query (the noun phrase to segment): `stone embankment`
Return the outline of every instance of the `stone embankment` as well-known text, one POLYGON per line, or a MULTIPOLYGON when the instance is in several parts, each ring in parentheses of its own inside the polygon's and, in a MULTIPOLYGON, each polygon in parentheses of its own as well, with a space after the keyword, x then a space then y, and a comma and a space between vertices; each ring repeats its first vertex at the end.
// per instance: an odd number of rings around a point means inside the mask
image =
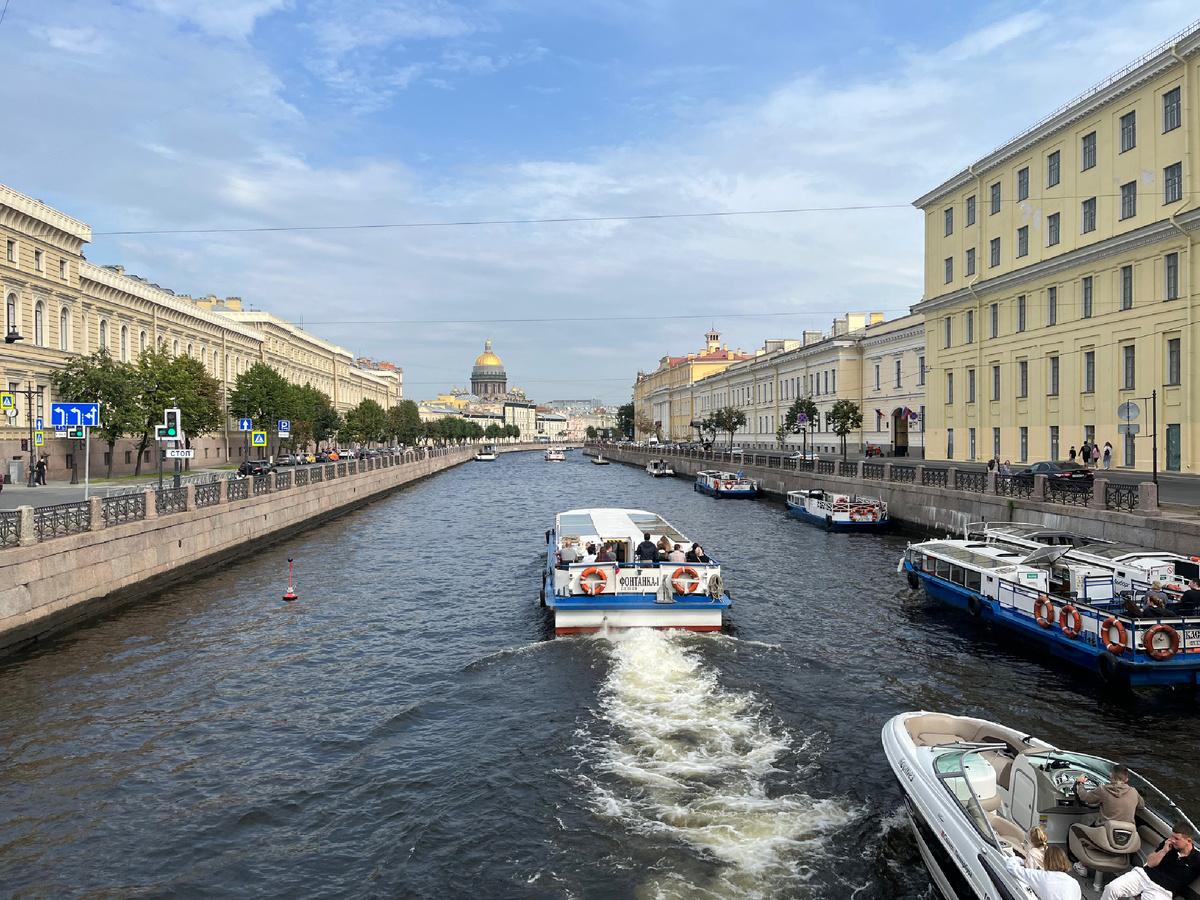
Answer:
MULTIPOLYGON (((242 480, 223 480, 77 503, 0 512, 0 653, 7 652, 225 561, 259 549, 266 541, 345 513, 392 491, 473 458, 477 447, 411 451, 393 456, 302 467, 242 480)), ((538 449, 536 445, 507 445, 502 451, 538 449)))
MULTIPOLYGON (((1192 510, 1181 516, 1159 509, 1156 484, 1115 485, 1098 476, 1092 484, 1056 483, 1045 476, 1023 477, 961 471, 952 466, 912 465, 891 461, 879 463, 799 460, 780 454, 640 448, 606 445, 602 448, 605 459, 642 467, 651 459, 667 458, 678 477, 692 478, 701 470, 741 471, 757 480, 762 490, 781 499, 791 490, 820 488, 835 492, 879 497, 886 501, 892 520, 928 533, 961 535, 964 524, 986 521, 1026 522, 1189 556, 1200 555, 1200 520, 1192 510)), ((584 452, 594 456, 598 449, 592 444, 584 452)))

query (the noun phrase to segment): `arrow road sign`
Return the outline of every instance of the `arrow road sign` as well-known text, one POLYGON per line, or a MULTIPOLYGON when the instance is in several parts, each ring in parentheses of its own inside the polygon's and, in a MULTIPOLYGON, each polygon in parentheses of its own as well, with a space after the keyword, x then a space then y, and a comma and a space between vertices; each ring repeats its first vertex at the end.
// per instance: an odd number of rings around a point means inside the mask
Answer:
POLYGON ((278 430, 281 436, 285 436, 290 433, 290 420, 278 420, 278 430))
POLYGON ((253 446, 267 446, 267 435, 265 431, 254 431, 251 436, 252 438, 251 442, 253 446))
POLYGON ((1124 402, 1118 408, 1117 414, 1120 419, 1127 422, 1131 422, 1139 417, 1140 410, 1137 404, 1133 402, 1124 402))
POLYGON ((99 403, 51 403, 51 418, 55 427, 73 425, 85 425, 94 427, 99 425, 99 403))
POLYGON ((251 418, 239 418, 239 431, 253 431, 253 424, 251 418))
POLYGON ((195 449, 176 449, 170 448, 165 451, 166 458, 171 459, 191 459, 195 457, 195 449))

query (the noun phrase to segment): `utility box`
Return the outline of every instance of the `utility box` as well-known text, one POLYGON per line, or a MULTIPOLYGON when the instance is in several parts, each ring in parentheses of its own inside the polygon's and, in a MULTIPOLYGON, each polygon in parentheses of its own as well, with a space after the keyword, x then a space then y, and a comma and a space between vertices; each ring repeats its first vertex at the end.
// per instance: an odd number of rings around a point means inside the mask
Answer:
POLYGON ((25 482, 25 462, 23 458, 15 458, 8 461, 8 471, 5 479, 7 483, 14 484, 21 484, 25 482))

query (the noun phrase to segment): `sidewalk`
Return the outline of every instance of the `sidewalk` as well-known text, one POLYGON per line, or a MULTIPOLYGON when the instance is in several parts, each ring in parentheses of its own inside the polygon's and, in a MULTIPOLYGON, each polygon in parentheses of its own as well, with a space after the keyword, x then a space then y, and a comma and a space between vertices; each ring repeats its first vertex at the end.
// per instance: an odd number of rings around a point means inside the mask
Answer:
MULTIPOLYGON (((25 482, 18 484, 4 484, 0 494, 0 510, 12 510, 25 505, 40 507, 72 502, 81 502, 84 498, 84 484, 71 485, 65 480, 59 481, 51 479, 47 486, 28 487, 25 482)), ((151 473, 144 472, 138 478, 124 477, 117 479, 92 480, 89 486, 89 497, 106 497, 112 488, 157 487, 157 470, 151 473)), ((190 472, 180 473, 187 475, 211 473, 216 474, 232 470, 215 467, 193 467, 190 472)), ((173 472, 164 471, 163 478, 164 486, 171 486, 173 472)))

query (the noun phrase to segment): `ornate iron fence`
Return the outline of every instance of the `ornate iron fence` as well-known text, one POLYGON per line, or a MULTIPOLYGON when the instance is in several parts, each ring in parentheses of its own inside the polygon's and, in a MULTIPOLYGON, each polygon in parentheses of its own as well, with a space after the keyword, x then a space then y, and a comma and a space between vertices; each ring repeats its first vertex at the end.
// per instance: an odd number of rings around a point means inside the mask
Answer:
POLYGON ((1108 485, 1106 489, 1106 509, 1132 511, 1138 507, 1140 491, 1138 485, 1108 485))
POLYGON ((986 491, 987 485, 987 472, 966 472, 958 471, 955 476, 955 489, 982 493, 986 491))
POLYGON ((89 531, 91 526, 91 507, 89 502, 75 502, 35 508, 35 531, 38 541, 89 531))
POLYGON ((0 547, 12 547, 19 546, 21 533, 21 513, 17 511, 0 511, 0 547))
POLYGON ((124 522, 141 520, 145 519, 146 513, 145 492, 128 495, 104 498, 101 504, 102 517, 105 527, 112 527, 124 522))
POLYGON ((347 473, 347 463, 343 463, 339 462, 336 467, 336 471, 337 477, 345 477, 347 473))
POLYGON ((1026 499, 1031 498, 1033 493, 1034 478, 1030 476, 1004 475, 997 475, 996 482, 996 493, 1000 495, 1026 499))
POLYGON ((324 473, 325 467, 320 465, 312 467, 309 471, 309 483, 321 483, 324 479, 324 473))
POLYGON ((862 464, 863 479, 882 480, 884 475, 884 464, 864 463, 862 464))
POLYGON ((912 466, 895 465, 893 464, 891 468, 891 481, 903 483, 914 483, 916 469, 912 466))
POLYGON ((203 508, 216 505, 220 502, 220 482, 212 482, 214 483, 196 485, 194 495, 196 508, 203 508))
POLYGON ((271 491, 270 474, 258 475, 252 477, 253 486, 252 491, 254 496, 258 496, 267 494, 271 491))
POLYGON ((836 461, 832 460, 816 460, 816 472, 820 474, 825 474, 832 475, 835 471, 836 461))
POLYGON ((185 486, 177 488, 166 488, 156 492, 155 504, 157 513, 161 515, 187 511, 187 490, 185 486))
POLYGON ((277 472, 275 486, 276 490, 283 490, 292 488, 293 473, 289 471, 290 472, 277 472))
POLYGON ((335 464, 331 464, 324 466, 323 476, 325 481, 332 480, 336 475, 338 466, 335 464))
POLYGON ((942 468, 924 468, 922 475, 922 484, 926 486, 935 486, 944 488, 948 486, 948 473, 946 469, 942 468))
POLYGON ((238 501, 247 499, 249 490, 249 482, 245 479, 232 479, 227 482, 227 501, 230 502, 238 501))
POLYGON ((298 468, 294 474, 294 482, 296 486, 306 486, 309 482, 309 470, 305 468, 298 468))
POLYGON ((359 465, 356 461, 350 461, 346 463, 346 472, 351 475, 357 473, 359 465))
POLYGON ((1093 499, 1093 484, 1085 482, 1073 482, 1059 479, 1049 478, 1046 484, 1045 501, 1077 506, 1085 506, 1093 499))
POLYGON ((794 464, 794 468, 799 471, 813 472, 816 467, 815 461, 811 459, 798 459, 790 461, 794 464))

